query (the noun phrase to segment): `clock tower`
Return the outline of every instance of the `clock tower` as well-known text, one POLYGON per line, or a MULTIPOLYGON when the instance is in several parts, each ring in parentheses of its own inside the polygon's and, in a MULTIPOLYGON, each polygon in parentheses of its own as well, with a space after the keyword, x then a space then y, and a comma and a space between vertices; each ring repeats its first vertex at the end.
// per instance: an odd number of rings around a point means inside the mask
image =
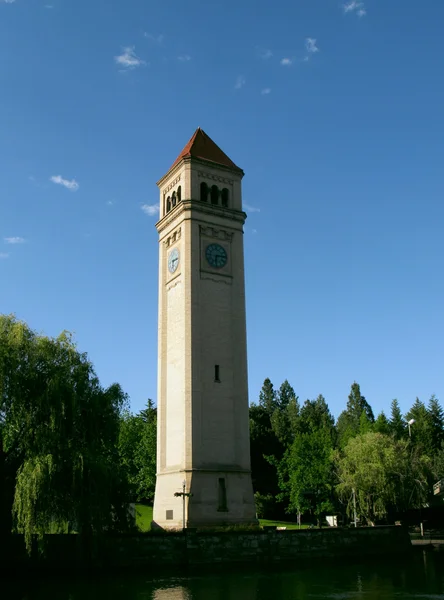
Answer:
POLYGON ((243 172, 199 127, 165 176, 158 183, 160 194, 160 219, 156 225, 159 237, 158 400, 157 476, 153 520, 153 526, 168 529, 182 528, 184 518, 186 527, 255 523, 256 518, 250 467, 246 333, 243 241, 243 226, 246 216, 242 209, 241 186, 243 172), (186 491, 184 515, 181 492, 186 491))

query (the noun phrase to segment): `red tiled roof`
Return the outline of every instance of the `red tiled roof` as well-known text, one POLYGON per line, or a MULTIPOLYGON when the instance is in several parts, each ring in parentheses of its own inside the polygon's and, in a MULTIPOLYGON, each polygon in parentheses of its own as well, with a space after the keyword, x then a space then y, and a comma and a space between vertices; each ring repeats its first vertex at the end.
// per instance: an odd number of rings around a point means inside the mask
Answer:
POLYGON ((170 170, 184 158, 193 158, 205 160, 220 165, 242 172, 242 171, 215 143, 201 128, 198 128, 177 158, 173 164, 170 170))

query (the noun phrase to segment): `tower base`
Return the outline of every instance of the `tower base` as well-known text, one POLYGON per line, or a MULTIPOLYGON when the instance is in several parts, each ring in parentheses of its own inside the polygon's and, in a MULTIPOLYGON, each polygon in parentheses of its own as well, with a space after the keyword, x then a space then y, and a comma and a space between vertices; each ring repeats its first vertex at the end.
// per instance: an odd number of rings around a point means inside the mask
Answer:
POLYGON ((157 475, 152 528, 157 528, 175 530, 184 528, 209 527, 231 525, 258 525, 250 472, 241 470, 195 470, 168 472, 157 475), (183 481, 185 481, 185 492, 191 496, 185 496, 185 519, 183 497, 174 494, 183 494, 183 481))

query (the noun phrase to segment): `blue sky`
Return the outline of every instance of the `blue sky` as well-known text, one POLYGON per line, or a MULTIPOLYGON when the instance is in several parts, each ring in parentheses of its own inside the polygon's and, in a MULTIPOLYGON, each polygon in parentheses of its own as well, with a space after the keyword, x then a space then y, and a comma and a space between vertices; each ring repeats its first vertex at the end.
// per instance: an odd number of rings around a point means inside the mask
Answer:
POLYGON ((444 2, 408 0, 318 0, 146 2, 139 0, 0 0, 0 313, 14 313, 37 330, 53 336, 65 328, 75 332, 79 348, 89 354, 104 385, 117 380, 130 395, 133 409, 140 410, 148 397, 156 398, 157 340, 157 241, 155 209, 159 195, 155 184, 200 125, 244 171, 244 201, 248 214, 245 235, 250 401, 256 400, 265 376, 277 386, 287 377, 302 400, 324 394, 335 416, 344 408, 352 381, 356 380, 375 411, 386 409, 396 396, 406 412, 417 395, 425 401, 434 393, 444 400, 443 359, 443 222, 444 87, 442 37, 444 2))

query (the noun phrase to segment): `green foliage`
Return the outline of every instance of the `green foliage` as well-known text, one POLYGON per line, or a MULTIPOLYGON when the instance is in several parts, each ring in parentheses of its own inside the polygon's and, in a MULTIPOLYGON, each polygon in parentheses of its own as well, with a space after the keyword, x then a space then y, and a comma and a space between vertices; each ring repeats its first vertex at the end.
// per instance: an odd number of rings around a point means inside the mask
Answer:
POLYGON ((397 440, 390 436, 371 432, 351 439, 341 454, 338 450, 335 455, 335 460, 339 482, 336 488, 338 495, 347 506, 348 514, 352 514, 353 507, 352 498, 355 490, 358 516, 370 524, 385 516, 392 510, 402 510, 410 506, 419 506, 427 497, 427 472, 430 462, 424 457, 419 456, 408 440, 397 440))
POLYGON ((434 452, 435 451, 440 449, 444 440, 444 412, 437 398, 433 394, 429 400, 427 409, 430 417, 431 435, 431 441, 434 452))
POLYGON ((364 397, 361 393, 359 384, 355 382, 351 385, 351 390, 348 399, 346 410, 342 412, 338 419, 337 426, 337 430, 339 438, 339 443, 341 447, 345 447, 350 439, 361 433, 361 417, 363 412, 367 416, 363 420, 373 424, 374 422, 374 416, 371 407, 364 397))
POLYGON ((279 461, 283 453, 283 447, 272 428, 270 415, 264 406, 252 404, 249 411, 250 423, 250 446, 251 462, 253 485, 254 490, 264 495, 271 494, 275 497, 279 492, 276 470, 264 456, 269 455, 276 457, 279 461))
POLYGON ((315 400, 306 400, 300 411, 299 428, 298 427, 300 433, 312 433, 319 430, 325 430, 333 441, 336 436, 335 434, 334 419, 323 396, 319 395, 315 400))
POLYGON ((259 395, 259 406, 263 408, 270 417, 278 406, 278 401, 276 392, 272 383, 268 377, 264 381, 262 388, 259 395))
POLYGON ((148 399, 147 409, 142 410, 137 416, 127 412, 121 417, 119 439, 119 450, 120 460, 130 486, 131 496, 138 502, 143 501, 149 503, 154 502, 154 496, 156 477, 156 443, 157 413, 152 400, 148 399))
POLYGON ((393 399, 391 403, 391 413, 389 421, 390 431, 393 436, 397 439, 402 439, 406 437, 407 433, 407 424, 403 417, 400 409, 398 399, 393 399))
POLYGON ((333 510, 332 495, 333 486, 332 473, 332 453, 333 447, 331 437, 327 429, 319 429, 297 436, 291 447, 287 452, 283 461, 288 479, 285 484, 289 492, 289 511, 295 513, 312 512, 320 520, 322 515, 329 511, 333 510))
POLYGON ((411 437, 412 443, 421 449, 421 451, 430 456, 433 454, 434 449, 434 437, 432 417, 423 402, 416 398, 415 402, 405 417, 406 421, 414 420, 414 422, 411 426, 411 437))
POLYGON ((389 435, 391 432, 390 424, 384 412, 382 411, 378 416, 373 426, 373 431, 377 433, 380 433, 385 435, 389 435))
POLYGON ((297 398, 293 388, 286 379, 281 385, 278 392, 277 391, 277 395, 276 402, 277 400, 277 405, 280 411, 285 411, 288 407, 291 401, 293 400, 297 401, 297 398))
POLYGON ((260 518, 264 518, 266 516, 274 513, 276 509, 276 497, 271 494, 264 495, 258 492, 255 492, 254 496, 257 516, 260 518))
POLYGON ((127 402, 127 397, 116 383, 106 389, 101 387, 86 354, 79 353, 70 333, 64 332, 56 338, 49 338, 35 333, 24 323, 11 316, 0 316, 0 388, 1 444, 3 456, 3 469, 7 471, 5 479, 12 483, 13 506, 6 509, 14 514, 17 532, 23 532, 29 549, 32 534, 42 535, 51 527, 63 526, 68 522, 75 523, 77 531, 86 534, 102 531, 106 527, 124 527, 126 523, 126 488, 118 463, 117 442, 120 414, 127 402))

